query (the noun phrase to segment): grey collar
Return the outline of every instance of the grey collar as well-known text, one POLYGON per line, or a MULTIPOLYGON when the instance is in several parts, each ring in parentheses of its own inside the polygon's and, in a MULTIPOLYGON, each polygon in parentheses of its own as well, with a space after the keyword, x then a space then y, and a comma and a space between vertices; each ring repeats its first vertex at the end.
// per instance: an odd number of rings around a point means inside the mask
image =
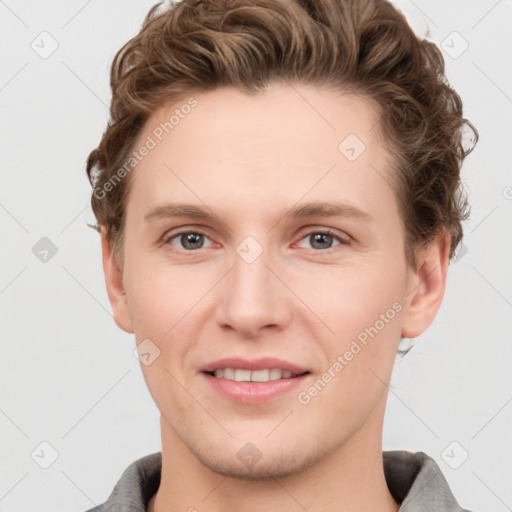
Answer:
MULTIPOLYGON (((390 492, 396 501, 401 504, 398 512, 469 512, 459 506, 452 493, 445 478, 436 462, 423 452, 393 451, 383 451, 383 459, 385 478, 390 492)), ((141 458, 129 465, 123 473, 106 502, 86 512, 146 512, 148 502, 158 489, 160 483, 161 463, 161 452, 157 452, 141 458)))

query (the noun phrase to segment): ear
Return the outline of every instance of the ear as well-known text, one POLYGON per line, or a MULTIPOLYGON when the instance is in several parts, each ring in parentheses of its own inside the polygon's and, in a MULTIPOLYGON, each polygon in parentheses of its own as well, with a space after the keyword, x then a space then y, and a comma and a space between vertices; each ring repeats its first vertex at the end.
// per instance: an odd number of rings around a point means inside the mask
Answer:
POLYGON ((407 308, 402 329, 402 337, 409 338, 415 338, 424 332, 432 323, 441 305, 445 289, 450 249, 450 235, 444 231, 436 237, 429 245, 418 254, 418 263, 417 270, 411 272, 409 282, 407 308))
POLYGON ((106 236, 104 227, 100 227, 102 252, 103 267, 107 292, 112 308, 114 320, 118 327, 128 333, 133 333, 132 323, 127 304, 123 283, 123 275, 114 259, 111 239, 106 236))

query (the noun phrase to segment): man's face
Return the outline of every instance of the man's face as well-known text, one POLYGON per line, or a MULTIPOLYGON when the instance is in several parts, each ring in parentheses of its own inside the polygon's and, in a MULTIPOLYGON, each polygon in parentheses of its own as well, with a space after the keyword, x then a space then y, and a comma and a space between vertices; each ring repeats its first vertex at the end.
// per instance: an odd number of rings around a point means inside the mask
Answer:
POLYGON ((128 316, 122 327, 135 333, 137 343, 145 342, 154 361, 141 367, 150 391, 162 415, 163 436, 193 453, 202 464, 224 475, 253 477, 282 476, 300 471, 346 447, 349 451, 380 440, 387 387, 410 298, 411 273, 405 261, 403 228, 391 179, 391 159, 379 134, 377 111, 368 99, 307 87, 282 86, 250 97, 230 87, 192 95, 198 102, 163 138, 159 129, 187 100, 156 110, 139 137, 139 146, 152 138, 156 143, 132 173, 133 186, 127 201, 123 276, 128 316), (207 374, 203 370, 237 366, 246 370, 250 361, 270 369, 292 364, 305 376, 279 379, 280 372, 237 372, 238 378, 279 378, 266 383, 234 382, 231 370, 225 379, 207 374), (166 205, 191 205, 211 216, 166 215, 166 205), (241 358, 240 362, 215 363, 223 358, 241 358), (336 215, 328 215, 332 205, 343 206, 336 215), (283 361, 265 362, 257 363, 265 357, 283 361))

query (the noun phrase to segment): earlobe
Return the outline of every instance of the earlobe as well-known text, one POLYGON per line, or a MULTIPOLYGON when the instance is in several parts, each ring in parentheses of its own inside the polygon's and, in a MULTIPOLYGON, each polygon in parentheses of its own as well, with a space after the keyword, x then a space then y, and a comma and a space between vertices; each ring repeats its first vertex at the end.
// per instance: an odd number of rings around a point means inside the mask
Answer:
POLYGON ((422 250, 418 256, 418 268, 411 275, 407 299, 407 305, 404 322, 402 328, 402 336, 406 338, 415 338, 424 332, 432 323, 441 305, 445 289, 450 249, 450 235, 446 233, 440 233, 431 243, 428 247, 422 250))
POLYGON ((106 236, 104 226, 100 230, 101 235, 102 255, 104 275, 107 292, 112 308, 114 320, 118 327, 128 333, 133 333, 132 323, 126 300, 126 296, 123 284, 123 275, 114 258, 112 247, 112 243, 109 237, 106 236))

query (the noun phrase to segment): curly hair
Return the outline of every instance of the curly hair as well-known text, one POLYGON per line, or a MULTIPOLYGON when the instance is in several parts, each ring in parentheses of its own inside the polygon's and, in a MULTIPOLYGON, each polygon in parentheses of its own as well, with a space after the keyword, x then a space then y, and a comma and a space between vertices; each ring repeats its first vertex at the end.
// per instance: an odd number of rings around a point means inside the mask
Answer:
POLYGON ((233 86, 246 94, 256 94, 275 82, 311 85, 362 95, 372 99, 379 110, 381 131, 389 151, 395 156, 392 176, 405 234, 405 251, 408 264, 416 268, 416 249, 429 244, 438 233, 447 232, 451 236, 450 259, 463 236, 461 222, 469 216, 469 207, 460 178, 461 164, 478 140, 478 132, 463 115, 461 98, 448 84, 443 56, 436 45, 415 35, 403 14, 385 0, 182 0, 169 6, 155 4, 146 16, 140 32, 123 46, 114 57, 110 77, 112 95, 109 121, 98 147, 89 154, 86 169, 93 190, 91 204, 99 226, 103 227, 113 246, 116 260, 122 264, 122 244, 126 204, 131 179, 125 178, 112 185, 112 180, 129 158, 137 138, 150 115, 161 105, 186 97, 195 91, 207 91, 224 86, 233 86), (464 131, 471 131, 471 144, 465 148, 464 131))

